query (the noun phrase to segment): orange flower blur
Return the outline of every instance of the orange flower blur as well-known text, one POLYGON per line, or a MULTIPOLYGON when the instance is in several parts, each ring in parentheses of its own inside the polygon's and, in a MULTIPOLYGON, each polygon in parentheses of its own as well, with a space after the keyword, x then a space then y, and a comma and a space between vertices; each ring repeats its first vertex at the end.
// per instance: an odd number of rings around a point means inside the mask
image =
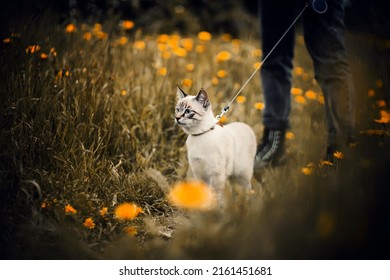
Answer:
POLYGON ((187 181, 185 182, 181 182, 174 185, 169 194, 168 197, 171 202, 178 207, 187 209, 192 210, 206 210, 213 206, 215 199, 214 193, 208 185, 201 181, 187 181))
POLYGON ((138 214, 143 213, 142 208, 138 207, 136 204, 132 203, 123 203, 116 207, 115 212, 115 217, 119 220, 131 220, 138 216, 138 214))

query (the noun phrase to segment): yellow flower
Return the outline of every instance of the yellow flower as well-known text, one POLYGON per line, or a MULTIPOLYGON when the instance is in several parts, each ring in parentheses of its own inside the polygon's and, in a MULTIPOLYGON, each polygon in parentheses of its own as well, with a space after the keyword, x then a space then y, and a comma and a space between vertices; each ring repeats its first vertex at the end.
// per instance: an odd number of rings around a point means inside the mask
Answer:
POLYGON ((205 45, 197 45, 195 49, 196 52, 199 53, 204 53, 206 49, 205 45))
POLYGON ((231 59, 231 55, 230 52, 226 51, 220 51, 216 56, 216 58, 217 62, 221 62, 230 60, 231 59))
POLYGON ((186 69, 188 72, 192 72, 194 70, 195 66, 194 64, 190 63, 186 65, 186 69))
POLYGON ((185 38, 181 40, 181 44, 186 51, 189 52, 193 49, 193 40, 190 38, 185 38))
POLYGON ((167 51, 165 51, 161 53, 161 57, 165 59, 169 59, 171 55, 171 53, 167 51))
POLYGON ((308 99, 315 100, 317 99, 317 95, 316 92, 315 92, 312 90, 307 90, 305 93, 305 97, 308 99))
POLYGON ((42 210, 43 209, 47 207, 46 201, 43 201, 41 205, 42 210))
POLYGON ((122 29, 127 30, 129 30, 133 28, 134 26, 134 22, 130 20, 126 20, 122 21, 121 25, 122 29))
POLYGON ((70 204, 67 204, 65 207, 65 213, 68 214, 76 214, 77 212, 77 210, 73 208, 70 204))
POLYGON ((3 41, 4 44, 7 44, 12 42, 12 39, 10 38, 4 38, 3 41))
POLYGON ((90 32, 85 32, 83 36, 84 40, 90 41, 92 38, 92 33, 90 32))
POLYGON ((203 182, 199 181, 188 181, 186 182, 181 182, 174 185, 169 194, 168 197, 171 202, 178 207, 195 210, 204 210, 208 209, 213 206, 215 201, 215 197, 213 191, 208 185, 203 182))
POLYGON ((183 48, 175 48, 173 51, 173 53, 177 56, 181 57, 185 57, 187 55, 187 51, 183 48))
POLYGON ((84 226, 85 227, 89 229, 93 229, 95 226, 95 224, 92 218, 90 217, 88 218, 86 218, 83 224, 84 226))
POLYGON ((254 105, 257 110, 263 110, 265 108, 265 104, 262 102, 256 102, 254 105))
POLYGON ((138 214, 143 213, 142 208, 138 207, 136 204, 130 203, 123 203, 116 207, 115 212, 115 218, 119 220, 131 220, 138 216, 138 214))
POLYGON ((236 101, 237 103, 242 104, 246 102, 246 97, 241 95, 239 96, 237 96, 236 101))
POLYGON ((118 39, 118 44, 121 45, 125 45, 128 41, 127 37, 123 36, 118 39))
POLYGON ((209 32, 205 31, 202 31, 198 33, 198 38, 202 41, 210 41, 212 37, 212 36, 209 32))
POLYGON ((217 86, 219 83, 219 79, 217 77, 213 77, 211 81, 211 82, 213 86, 217 86))
POLYGON ((165 76, 167 73, 167 68, 166 67, 162 67, 157 70, 157 75, 161 76, 165 76))
POLYGON ((223 78, 227 76, 228 74, 226 70, 219 70, 217 73, 217 77, 219 78, 223 78))
POLYGON ((127 227, 124 230, 128 236, 132 237, 138 234, 138 232, 136 228, 137 227, 131 226, 127 227))
POLYGON ((65 29, 65 32, 68 33, 74 33, 76 30, 76 26, 73 24, 68 24, 65 29))
POLYGON ((344 159, 344 155, 341 151, 337 151, 333 153, 333 156, 338 159, 344 159))
POLYGON ((252 52, 252 56, 255 57, 261 57, 262 55, 262 50, 260 49, 254 49, 252 52))
POLYGON ((169 38, 169 35, 165 34, 160 34, 157 38, 157 42, 160 43, 164 43, 164 44, 168 42, 169 38))
POLYGON ((221 35, 221 40, 225 42, 228 42, 232 40, 232 38, 231 34, 225 33, 221 35))
POLYGON ((309 167, 303 167, 301 170, 301 172, 305 175, 311 175, 313 171, 313 168, 309 167))
POLYGON ((296 95, 301 95, 303 92, 304 91, 300 88, 292 87, 291 90, 291 94, 296 95))
POLYGON ((127 91, 124 89, 122 89, 120 93, 123 97, 124 96, 127 95, 127 91))
POLYGON ((379 108, 384 107, 386 107, 386 101, 384 100, 378 100, 376 103, 379 108))
POLYGON ((305 104, 306 102, 306 101, 305 97, 299 95, 294 97, 295 102, 299 103, 300 104, 305 104))
POLYGON ((134 42, 133 45, 134 48, 140 50, 144 50, 146 46, 146 43, 144 41, 138 40, 134 42))
POLYGON ((99 212, 99 213, 103 218, 108 212, 108 208, 107 207, 103 207, 99 212))
POLYGON ((257 68, 261 67, 261 62, 256 62, 253 64, 253 68, 255 69, 259 69, 257 68))
POLYGON ((191 87, 193 83, 193 81, 191 80, 192 79, 186 78, 182 80, 182 85, 185 87, 191 87))
POLYGON ((42 60, 44 60, 48 58, 48 55, 45 53, 41 53, 40 57, 41 57, 42 60))
POLYGON ((388 111, 382 110, 380 112, 380 117, 382 118, 374 120, 375 122, 383 124, 387 124, 389 122, 390 118, 390 113, 386 112, 388 111))
POLYGON ((333 163, 329 161, 325 160, 321 160, 320 165, 323 166, 328 165, 329 166, 333 166, 333 163))
POLYGON ((99 23, 95 23, 93 29, 94 33, 98 32, 102 30, 102 25, 99 23))
POLYGON ((298 76, 299 76, 303 75, 304 71, 305 70, 301 67, 295 67, 294 69, 294 73, 298 76))
POLYGON ((94 33, 94 34, 98 39, 103 40, 107 38, 108 36, 108 34, 100 30, 95 32, 94 33))
POLYGON ((286 132, 285 138, 291 140, 295 138, 295 137, 294 133, 290 132, 286 132))
POLYGON ((373 89, 369 89, 368 92, 368 97, 372 97, 375 96, 375 91, 373 89))

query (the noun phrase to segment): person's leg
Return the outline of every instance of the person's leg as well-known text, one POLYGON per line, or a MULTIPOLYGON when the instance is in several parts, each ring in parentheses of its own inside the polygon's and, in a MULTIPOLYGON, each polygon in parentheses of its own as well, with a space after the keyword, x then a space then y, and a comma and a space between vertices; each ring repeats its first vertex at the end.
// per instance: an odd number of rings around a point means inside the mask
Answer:
MULTIPOLYGON (((255 169, 262 167, 271 163, 276 163, 283 154, 285 131, 289 126, 291 78, 291 71, 293 66, 294 46, 294 27, 286 35, 277 47, 273 51, 262 66, 261 71, 261 79, 265 105, 263 116, 264 131, 262 139, 257 151, 255 163, 255 169)), ((296 11, 297 1, 291 0, 283 0, 279 1, 269 0, 259 0, 260 8, 260 17, 263 57, 267 56, 268 54, 293 21, 296 15, 296 11)))
POLYGON ((354 128, 355 118, 354 113, 355 99, 350 68, 347 57, 347 53, 344 41, 344 13, 343 0, 328 0, 328 8, 327 12, 323 14, 319 14, 310 9, 304 14, 304 35, 306 46, 313 60, 314 65, 315 77, 323 92, 325 99, 325 108, 328 132, 328 153, 330 154, 344 144, 346 139, 350 141, 354 134, 354 128))

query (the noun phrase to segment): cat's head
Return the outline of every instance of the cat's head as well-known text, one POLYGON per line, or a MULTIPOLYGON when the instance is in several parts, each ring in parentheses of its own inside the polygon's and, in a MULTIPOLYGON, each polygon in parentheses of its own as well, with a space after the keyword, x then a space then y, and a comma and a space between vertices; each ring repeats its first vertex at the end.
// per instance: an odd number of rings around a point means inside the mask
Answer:
POLYGON ((211 104, 207 92, 203 89, 200 90, 196 96, 186 94, 183 90, 177 87, 177 103, 175 109, 175 124, 179 125, 185 132, 190 133, 196 129, 200 126, 206 125, 206 122, 214 121, 214 117, 212 113, 211 104))

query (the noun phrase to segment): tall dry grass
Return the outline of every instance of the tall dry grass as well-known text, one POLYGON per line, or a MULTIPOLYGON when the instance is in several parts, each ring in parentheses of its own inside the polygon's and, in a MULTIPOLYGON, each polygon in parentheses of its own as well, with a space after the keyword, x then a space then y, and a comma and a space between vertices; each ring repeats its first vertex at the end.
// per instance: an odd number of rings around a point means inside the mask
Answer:
MULTIPOLYGON (((233 183, 227 186, 227 211, 193 212, 175 208, 167 199, 167 192, 174 183, 185 178, 187 170, 184 133, 173 125, 176 85, 181 85, 188 92, 195 93, 202 87, 209 91, 216 115, 254 70, 253 64, 261 59, 257 38, 239 40, 213 34, 211 40, 203 40, 195 35, 185 38, 177 34, 161 35, 146 35, 136 28, 126 30, 117 22, 106 22, 103 26, 78 25, 74 29, 42 21, 9 35, 2 43, 0 61, 1 77, 1 149, 0 172, 2 230, 0 251, 3 258, 49 259, 154 258, 223 259, 252 258, 366 258, 378 256, 375 250, 382 245, 381 224, 385 218, 382 193, 384 187, 389 155, 389 129, 386 123, 366 122, 367 116, 358 116, 364 125, 357 147, 344 151, 345 157, 339 166, 328 166, 320 163, 325 147, 324 109, 320 90, 313 80, 313 70, 301 40, 297 41, 293 83, 296 90, 292 102, 292 133, 287 141, 289 160, 285 166, 265 170, 253 179, 254 193, 247 198, 233 183), (124 222, 114 218, 115 205, 132 201, 144 210, 135 220, 124 222), (223 50, 229 52, 231 59, 217 59, 217 54, 223 50), (82 224, 89 217, 95 221, 95 227, 90 229, 82 224), (66 205, 71 205, 78 213, 65 213, 66 205), (226 70, 227 76, 218 76, 218 70, 226 70), (105 206, 108 211, 104 216, 100 212, 105 206), (133 230, 130 235, 125 232, 130 226, 133 230), (316 95, 306 94, 309 89, 316 95)), ((257 135, 261 137, 261 109, 262 97, 258 77, 243 90, 244 98, 233 104, 225 122, 244 121, 253 127, 257 135)), ((378 87, 376 96, 365 100, 372 105, 370 118, 374 118, 383 109, 376 106, 382 90, 378 87)))

